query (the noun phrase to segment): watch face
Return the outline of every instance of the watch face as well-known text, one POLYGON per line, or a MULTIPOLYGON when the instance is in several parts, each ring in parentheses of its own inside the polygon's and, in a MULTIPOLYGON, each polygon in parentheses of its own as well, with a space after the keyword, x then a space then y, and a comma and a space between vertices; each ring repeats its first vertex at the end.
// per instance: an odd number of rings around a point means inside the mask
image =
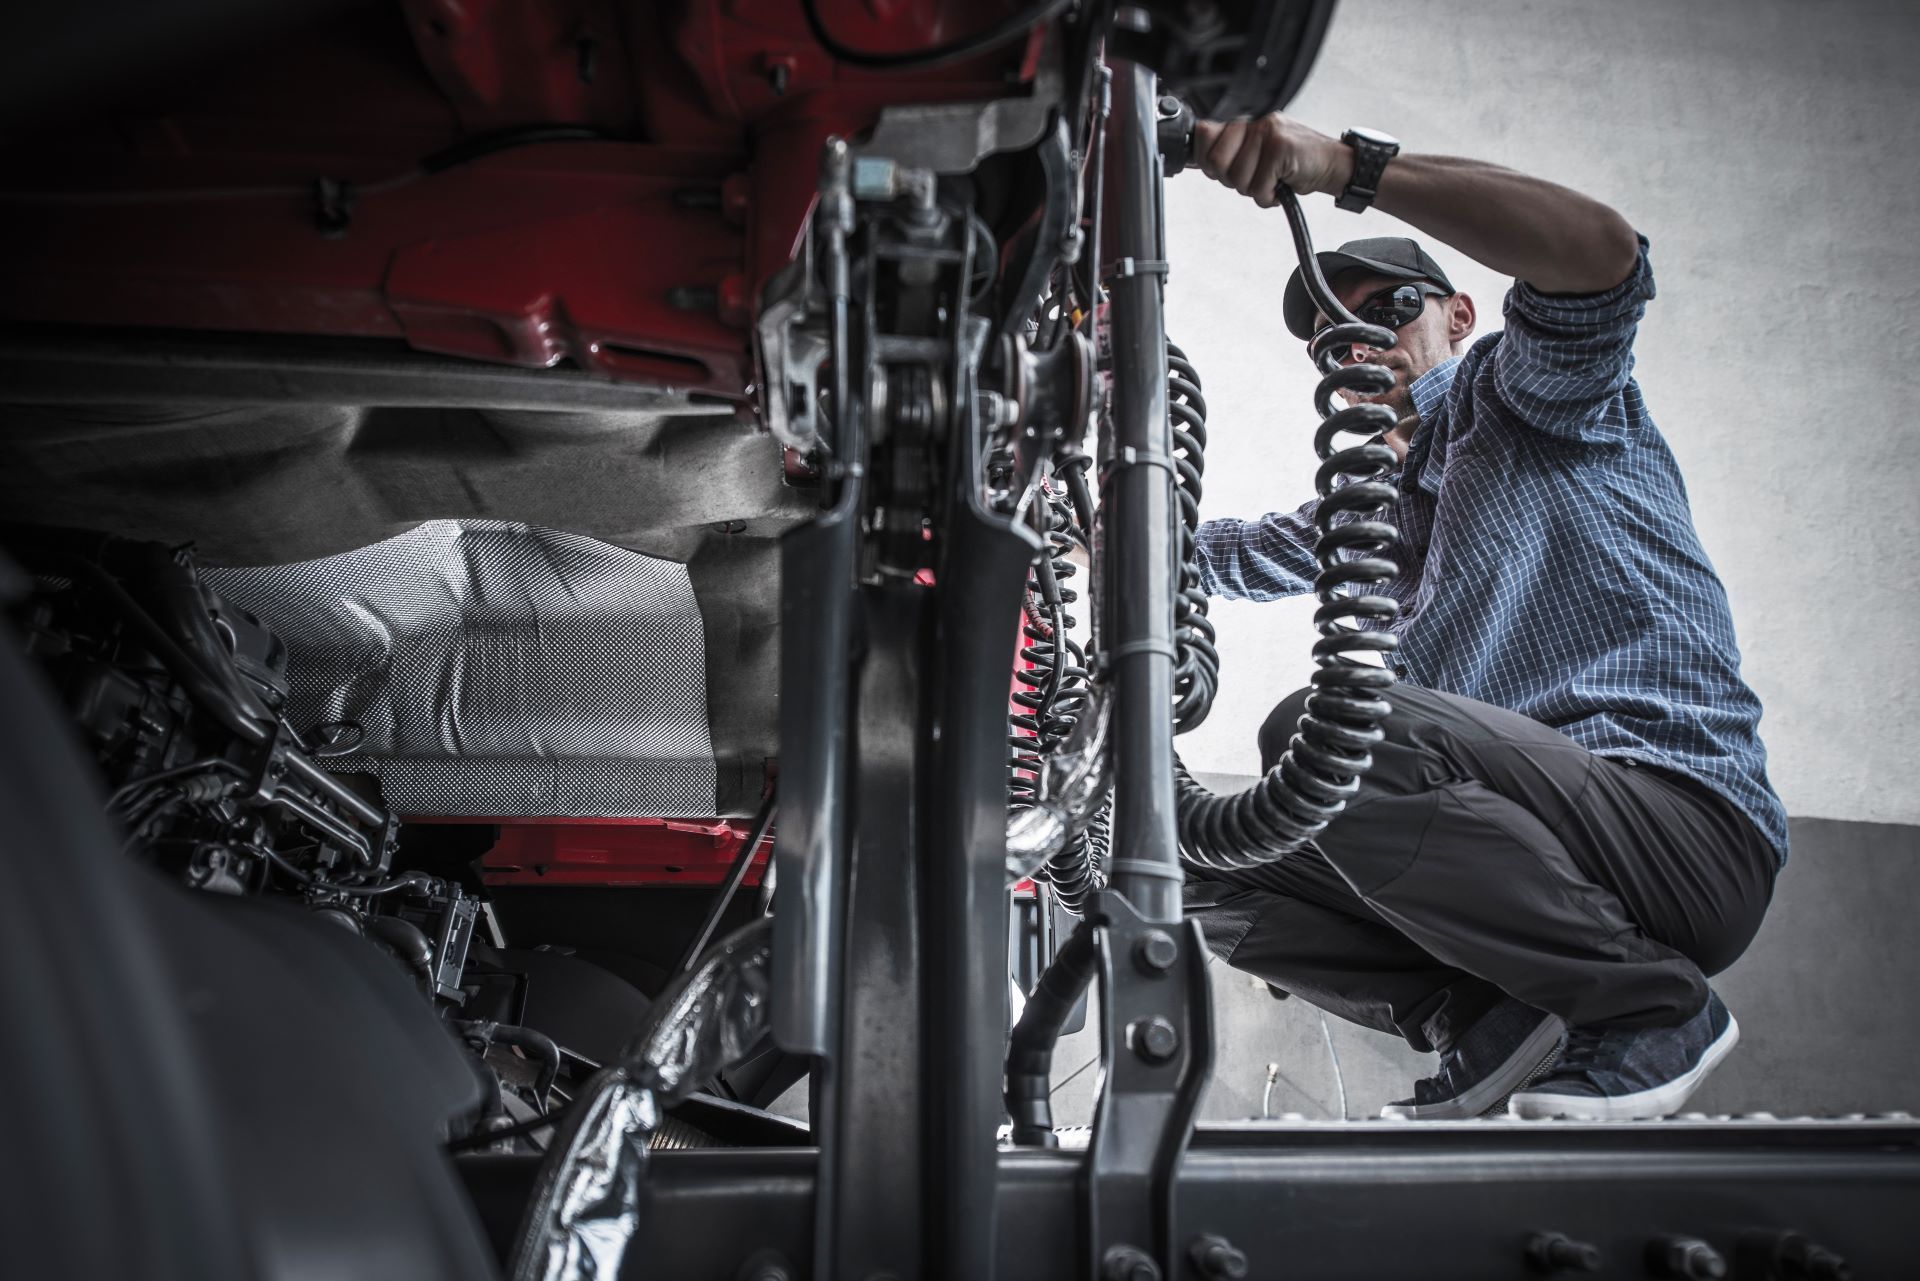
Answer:
POLYGON ((1400 144, 1398 139, 1382 131, 1369 128, 1356 126, 1348 129, 1348 134, 1362 141, 1389 148, 1398 148, 1400 144))

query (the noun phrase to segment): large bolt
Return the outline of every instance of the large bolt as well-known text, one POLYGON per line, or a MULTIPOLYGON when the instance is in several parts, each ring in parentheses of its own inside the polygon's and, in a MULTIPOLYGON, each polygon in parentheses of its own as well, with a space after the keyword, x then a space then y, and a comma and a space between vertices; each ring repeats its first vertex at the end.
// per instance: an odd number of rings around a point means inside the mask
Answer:
POLYGON ((1558 1232, 1537 1232, 1530 1237, 1526 1246, 1526 1256, 1530 1264, 1539 1271, 1549 1274, 1561 1272, 1597 1272, 1602 1262, 1601 1251, 1593 1244, 1576 1240, 1558 1232))
POLYGON ((1224 1237, 1212 1233, 1199 1235, 1190 1246, 1189 1255, 1194 1267, 1206 1281, 1242 1281, 1248 1274, 1248 1262, 1245 1254, 1224 1237))
POLYGON ((1137 1055, 1147 1062, 1158 1064, 1172 1060, 1179 1050, 1179 1033, 1165 1017, 1155 1016, 1150 1018, 1136 1021, 1129 1027, 1129 1039, 1137 1055))
POLYGON ((1677 1236, 1655 1238, 1647 1248, 1646 1262, 1649 1269, 1655 1276, 1680 1281, 1719 1281, 1727 1275, 1727 1265, 1723 1257, 1709 1244, 1699 1239, 1677 1236))
POLYGON ((1129 1245, 1116 1245, 1107 1250, 1102 1261, 1102 1281, 1161 1281, 1161 1271, 1152 1257, 1136 1247, 1129 1245))
POLYGON ((1777 1242, 1774 1253, 1777 1272, 1786 1281, 1850 1281, 1851 1269, 1844 1257, 1795 1232, 1782 1234, 1777 1242))
POLYGON ((1152 975, 1163 974, 1172 969, 1178 960, 1179 950, 1176 940, 1166 931, 1155 929, 1147 932, 1137 942, 1134 954, 1137 966, 1145 973, 1152 975))

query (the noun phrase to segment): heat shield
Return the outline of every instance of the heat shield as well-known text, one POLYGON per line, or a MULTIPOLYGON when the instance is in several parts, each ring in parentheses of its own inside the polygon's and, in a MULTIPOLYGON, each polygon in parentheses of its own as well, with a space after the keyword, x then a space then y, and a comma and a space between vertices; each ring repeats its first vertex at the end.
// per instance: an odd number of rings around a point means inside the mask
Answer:
POLYGON ((330 768, 377 773, 388 807, 404 814, 444 816, 696 816, 714 813, 716 769, 708 718, 701 615, 685 567, 585 537, 512 522, 441 520, 342 555, 282 566, 202 569, 207 584, 276 630, 288 648, 291 690, 286 719, 304 735, 326 726, 355 749, 325 762, 330 768))

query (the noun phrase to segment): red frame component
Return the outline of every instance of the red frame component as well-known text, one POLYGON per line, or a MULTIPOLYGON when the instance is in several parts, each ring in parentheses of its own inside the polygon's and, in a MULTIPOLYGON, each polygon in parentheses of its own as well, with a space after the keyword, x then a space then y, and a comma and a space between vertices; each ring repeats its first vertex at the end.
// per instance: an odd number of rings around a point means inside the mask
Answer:
MULTIPOLYGON (((15 197, 0 194, 0 321, 401 339, 420 350, 532 367, 569 362, 602 376, 751 400, 751 324, 761 287, 793 257, 815 190, 823 140, 868 129, 886 104, 996 98, 1032 74, 1041 33, 967 61, 897 74, 839 66, 811 38, 795 0, 694 0, 657 6, 606 0, 398 0, 397 9, 350 14, 277 47, 145 93, 97 126, 36 133, 30 145, 0 149, 15 197), (507 130, 557 126, 591 128, 613 141, 550 141, 519 145, 416 177, 418 161, 451 145, 507 130), (351 187, 346 199, 321 195, 320 179, 351 187)), ((920 50, 994 23, 1021 0, 816 0, 822 23, 843 43, 870 50, 920 50)))
MULTIPOLYGON (((751 821, 718 819, 613 818, 609 819, 494 818, 454 820, 465 823, 491 823, 500 826, 499 838, 481 860, 481 882, 494 887, 555 886, 629 887, 714 886, 721 884, 749 833, 751 821)), ((761 885, 771 858, 771 835, 755 855, 742 883, 754 886, 761 885)))

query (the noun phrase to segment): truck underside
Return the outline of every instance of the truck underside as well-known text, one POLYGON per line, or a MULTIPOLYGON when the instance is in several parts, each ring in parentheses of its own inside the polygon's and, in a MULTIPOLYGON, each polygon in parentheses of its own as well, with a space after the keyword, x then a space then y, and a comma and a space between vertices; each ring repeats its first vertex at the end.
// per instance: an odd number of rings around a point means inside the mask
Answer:
POLYGON ((1173 735, 1204 717, 1218 660, 1185 563, 1204 447, 1204 402, 1162 329, 1162 173, 1184 120, 1278 110, 1301 84, 1333 11, 1328 0, 1214 5, 811 0, 424 0, 254 8, 204 1, 45 15, 6 52, 0 113, 0 603, 6 610, 0 1001, 22 1036, 0 1070, 19 1109, 0 1218, 23 1273, 76 1276, 1007 1277, 1662 1275, 1802 1278, 1898 1274, 1919 1243, 1901 1213, 1920 1182, 1920 1131, 1905 1119, 1624 1125, 1193 1126, 1213 1058, 1204 944, 1180 918, 1173 735), (1045 1101, 1052 1040, 1089 983, 1100 991, 1104 1089, 1091 1131, 1055 1135, 1045 1101), (1028 1011, 1009 1053, 1009 975, 1028 1011), (804 1088, 806 1122, 768 1110, 804 1088))

